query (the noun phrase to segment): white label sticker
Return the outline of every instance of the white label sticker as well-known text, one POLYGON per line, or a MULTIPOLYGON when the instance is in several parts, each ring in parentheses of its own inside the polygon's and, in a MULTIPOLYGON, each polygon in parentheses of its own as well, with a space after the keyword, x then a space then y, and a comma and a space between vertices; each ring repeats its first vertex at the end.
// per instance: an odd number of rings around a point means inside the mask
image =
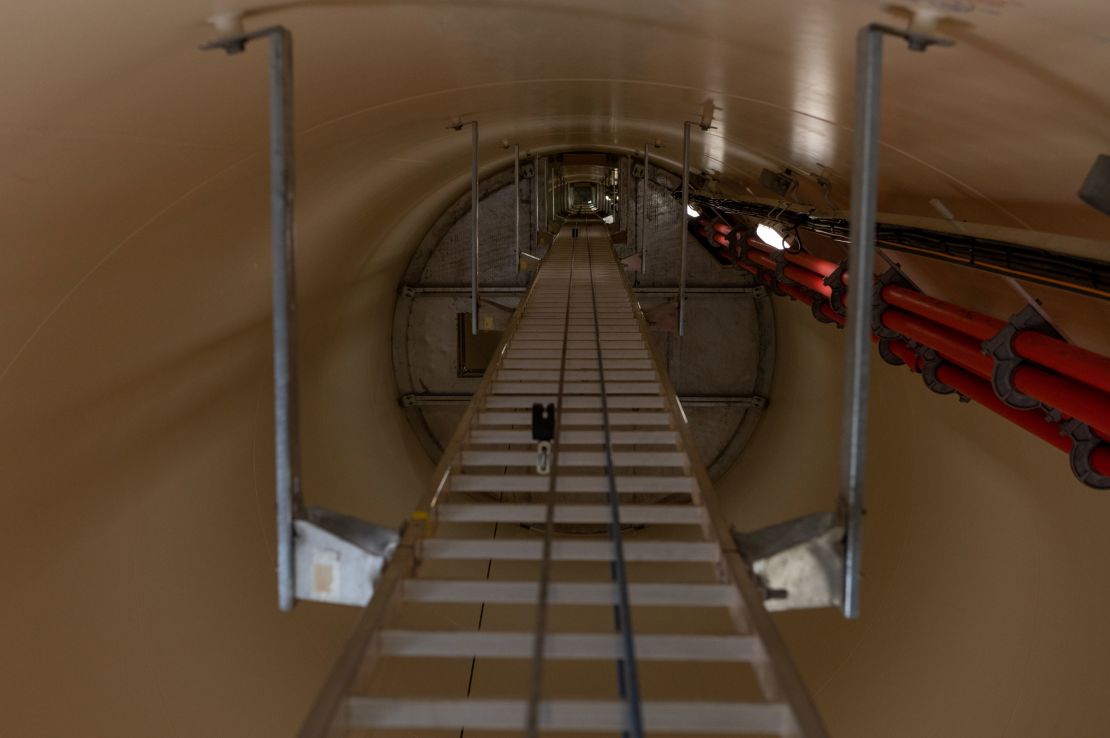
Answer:
POLYGON ((318 549, 313 552, 312 581, 312 592, 314 596, 323 597, 335 597, 339 594, 340 580, 339 553, 333 550, 318 549))

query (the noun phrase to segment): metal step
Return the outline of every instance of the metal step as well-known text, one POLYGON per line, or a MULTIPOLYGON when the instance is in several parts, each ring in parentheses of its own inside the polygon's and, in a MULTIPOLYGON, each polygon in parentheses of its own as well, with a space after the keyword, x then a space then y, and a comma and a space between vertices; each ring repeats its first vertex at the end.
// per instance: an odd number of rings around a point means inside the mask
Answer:
MULTIPOLYGON (((434 509, 439 522, 494 522, 517 523, 544 523, 548 506, 544 504, 490 503, 486 504, 442 504, 434 509)), ((620 505, 619 514, 622 524, 639 525, 643 524, 700 525, 706 523, 706 516, 703 508, 693 505, 672 505, 651 504, 647 505, 620 505)), ((607 524, 611 518, 611 508, 606 504, 588 505, 575 505, 559 504, 554 507, 554 522, 562 524, 607 524)))
MULTIPOLYGON (((617 370, 654 370, 652 361, 645 359, 606 360, 604 367, 606 371, 617 370)), ((502 363, 502 369, 522 370, 527 369, 546 369, 552 366, 552 362, 542 359, 507 359, 502 363)), ((596 370, 597 365, 596 357, 591 359, 568 359, 565 366, 569 370, 596 370)), ((558 366, 559 362, 557 359, 554 365, 558 366)))
MULTIPOLYGON (((609 426, 672 426, 673 419, 668 412, 618 412, 610 411, 608 415, 609 426)), ((531 426, 532 416, 530 411, 506 412, 483 411, 479 413, 477 420, 479 426, 501 426, 510 425, 531 426)), ((579 427, 583 426, 602 427, 603 416, 601 412, 564 412, 561 417, 563 426, 579 427)))
MULTIPOLYGON (((450 477, 449 488, 452 492, 547 492, 550 487, 549 477, 540 475, 497 475, 455 474, 450 477)), ((617 491, 622 494, 649 493, 657 494, 676 493, 692 494, 696 489, 696 481, 690 476, 616 476, 617 491)), ((605 493, 609 491, 609 479, 602 475, 583 475, 579 476, 559 476, 555 478, 555 491, 561 493, 605 493)))
MULTIPOLYGON (((498 658, 515 659, 532 658, 535 638, 532 632, 382 630, 378 646, 384 655, 400 657, 449 658, 498 658)), ((637 659, 647 661, 718 662, 750 662, 758 656, 756 640, 750 636, 728 635, 640 635, 633 637, 637 659)), ((548 633, 544 639, 544 657, 559 660, 612 660, 620 658, 623 645, 620 633, 548 633)))
MULTIPOLYGON (((406 601, 429 603, 473 603, 536 604, 540 585, 534 581, 503 582, 484 580, 405 580, 401 591, 406 601)), ((631 583, 628 588, 631 604, 639 606, 696 607, 740 607, 740 599, 736 588, 727 584, 643 583, 631 583)), ((612 605, 617 601, 616 586, 613 582, 550 582, 548 592, 548 602, 553 605, 612 605)))
MULTIPOLYGON (((539 540, 511 539, 432 539, 423 540, 421 552, 425 559, 494 560, 543 560, 543 542, 539 540)), ((653 562, 714 563, 720 560, 721 551, 716 543, 696 541, 624 541, 623 548, 625 560, 631 562, 649 561, 653 562)), ((551 542, 551 559, 557 561, 611 561, 613 556, 613 545, 608 541, 558 539, 551 542)))
MULTIPOLYGON (((610 432, 610 440, 613 445, 677 445, 679 435, 673 430, 615 430, 610 432)), ((500 430, 486 429, 477 429, 470 432, 468 438, 469 444, 534 444, 531 429, 500 430)), ((606 436, 602 430, 564 430, 558 434, 559 443, 563 445, 602 445, 606 436)))
MULTIPOLYGON (((558 382, 523 381, 493 381, 489 392, 495 395, 558 395, 560 387, 558 382)), ((658 395, 661 390, 657 382, 605 382, 605 395, 658 395)), ((599 382, 564 382, 562 388, 563 395, 596 395, 601 393, 601 386, 599 382)))
MULTIPOLYGON (((558 381, 560 374, 557 365, 555 368, 533 369, 503 369, 495 375, 498 382, 516 381, 558 381)), ((656 382, 657 377, 654 371, 648 370, 621 370, 606 368, 604 375, 607 382, 623 382, 627 381, 656 382)), ((568 370, 562 374, 567 382, 598 382, 599 372, 595 369, 586 369, 568 370)))
MULTIPOLYGON (((512 394, 491 395, 486 397, 485 408, 492 409, 525 409, 529 414, 529 421, 532 404, 538 403, 542 405, 555 404, 566 410, 599 410, 603 407, 600 395, 568 395, 559 400, 555 393, 545 395, 527 394, 520 395, 512 394)), ((609 410, 627 410, 632 409, 655 410, 663 409, 666 405, 665 398, 658 394, 645 396, 635 395, 620 395, 607 397, 607 403, 609 410)), ((600 415, 598 421, 600 425, 600 415)))
MULTIPOLYGON (((474 730, 507 731, 521 735, 527 715, 527 702, 522 700, 446 699, 413 699, 348 697, 345 704, 348 723, 352 728, 374 728, 474 730)), ((787 705, 778 703, 696 702, 689 701, 655 702, 649 701, 641 704, 645 728, 649 733, 750 735, 790 735, 795 732, 794 723, 787 705)), ((547 700, 539 704, 539 725, 543 730, 569 732, 615 732, 624 730, 627 707, 623 702, 594 700, 547 700)))
MULTIPOLYGON (((612 463, 614 467, 631 467, 648 468, 663 467, 682 468, 689 465, 689 458, 684 452, 674 451, 611 451, 612 463)), ((516 466, 535 466, 537 455, 535 451, 496 451, 465 449, 459 455, 461 464, 465 467, 516 466)), ((604 467, 607 463, 607 454, 603 451, 560 451, 557 456, 558 464, 561 468, 574 467, 604 467)))

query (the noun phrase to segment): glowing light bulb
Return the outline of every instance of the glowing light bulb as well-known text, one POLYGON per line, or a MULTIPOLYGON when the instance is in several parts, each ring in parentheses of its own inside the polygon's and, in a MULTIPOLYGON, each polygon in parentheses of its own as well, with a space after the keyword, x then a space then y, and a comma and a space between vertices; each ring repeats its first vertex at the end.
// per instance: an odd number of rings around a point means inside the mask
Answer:
POLYGON ((693 206, 688 204, 687 207, 687 216, 694 218, 700 217, 701 212, 693 206))
POLYGON ((771 247, 778 250, 787 250, 787 245, 781 234, 771 226, 761 223, 757 225, 756 232, 757 237, 766 244, 771 247))

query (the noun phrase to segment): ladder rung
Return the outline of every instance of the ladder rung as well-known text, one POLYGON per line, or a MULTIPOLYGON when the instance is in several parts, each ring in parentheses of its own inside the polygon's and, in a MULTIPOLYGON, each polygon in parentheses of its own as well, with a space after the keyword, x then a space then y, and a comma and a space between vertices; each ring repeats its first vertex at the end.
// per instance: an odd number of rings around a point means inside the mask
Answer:
MULTIPOLYGON (((496 475, 452 474, 449 481, 451 492, 547 492, 550 483, 549 477, 538 475, 496 475)), ((696 489, 695 478, 687 476, 616 476, 617 493, 679 493, 692 494, 696 489)), ((562 493, 606 493, 610 487, 608 477, 603 475, 583 475, 579 476, 558 476, 555 480, 555 491, 562 493)))
POLYGON ((494 394, 543 394, 556 395, 558 392, 558 382, 507 382, 495 381, 491 383, 490 392, 494 394))
MULTIPOLYGON (((606 381, 604 389, 606 395, 658 395, 661 391, 658 382, 614 382, 606 381)), ((592 395, 601 394, 601 382, 563 382, 563 395, 587 394, 592 395)))
MULTIPOLYGON (((351 727, 506 731, 522 734, 529 704, 525 700, 394 698, 349 697, 346 701, 346 713, 351 727)), ((691 734, 767 734, 790 735, 794 721, 787 706, 781 703, 759 703, 672 701, 664 702, 646 701, 641 705, 644 727, 652 733, 691 734)), ((539 724, 543 730, 570 732, 618 732, 624 730, 627 705, 622 701, 578 700, 545 700, 539 704, 539 724)))
MULTIPOLYGON (((683 451, 611 451, 612 462, 615 467, 668 467, 681 468, 689 465, 689 459, 683 451)), ((536 451, 496 451, 464 449, 459 456, 463 466, 535 466, 537 458, 536 451)), ((608 460, 604 451, 560 451, 557 456, 557 464, 561 467, 604 467, 608 460)))
MULTIPOLYGON (((648 426, 652 425, 669 426, 673 423, 670 413, 660 412, 616 412, 610 411, 608 415, 609 426, 648 426)), ((585 412, 579 413, 573 412, 568 412, 563 414, 561 418, 563 426, 602 426, 602 415, 599 411, 595 413, 585 412)), ((619 398, 611 398, 615 401, 619 398)))
MULTIPOLYGON (((675 445, 678 441, 678 435, 674 430, 611 430, 610 439, 613 445, 675 445)), ((479 428, 471 431, 468 437, 470 444, 532 444, 534 440, 530 429, 518 429, 496 430, 479 428)), ((559 444, 590 444, 599 445, 604 443, 604 432, 600 430, 563 430, 559 435, 559 444)))
MULTIPOLYGON (((429 559, 492 560, 541 560, 543 556, 543 542, 539 540, 511 539, 426 539, 422 545, 422 555, 429 559)), ((696 541, 624 541, 623 548, 625 560, 631 562, 644 561, 693 562, 716 563, 720 558, 720 550, 716 543, 696 541)), ((614 546, 608 541, 559 540, 551 541, 551 560, 572 561, 611 561, 614 546)))
MULTIPOLYGON (((538 582, 503 582, 483 580, 404 580, 403 595, 407 601, 434 603, 472 603, 535 604, 538 599, 538 582)), ((627 588, 631 604, 641 606, 696 607, 738 607, 741 601, 735 586, 724 584, 630 583, 627 588)), ((547 600, 553 605, 611 605, 617 602, 616 584, 608 582, 550 582, 547 600)))
MULTIPOLYGON (((559 405, 558 399, 554 394, 541 396, 531 395, 500 394, 486 396, 486 407, 498 409, 527 409, 530 414, 533 403, 544 405, 553 403, 559 405)), ((627 395, 618 395, 607 397, 607 403, 610 409, 631 409, 635 408, 656 409, 665 407, 665 399, 659 394, 645 396, 627 395)), ((562 398, 561 406, 565 409, 601 409, 601 399, 599 395, 567 395, 562 398)))
MULTIPOLYGON (((610 426, 670 426, 672 422, 671 416, 664 412, 610 412, 608 418, 610 426)), ((485 411, 478 414, 478 425, 483 426, 497 426, 510 425, 531 426, 531 412, 493 412, 485 411)), ((563 426, 591 426, 597 428, 602 427, 602 414, 598 412, 564 412, 561 418, 563 426)))
MULTIPOLYGON (((613 369, 606 366, 604 375, 607 382, 632 381, 644 381, 657 382, 656 372, 649 370, 623 370, 613 369)), ((596 368, 585 370, 566 370, 565 375, 565 381, 587 381, 594 382, 598 381, 598 373, 596 368)))
MULTIPOLYGON (((380 649, 384 655, 402 657, 460 658, 531 658, 533 654, 534 634, 530 632, 384 630, 380 634, 380 649)), ((752 661, 756 655, 756 639, 751 636, 727 635, 682 635, 634 635, 634 646, 637 661, 723 662, 752 661)), ((622 637, 617 633, 548 633, 544 640, 544 659, 614 660, 620 658, 623 652, 622 637)))
MULTIPOLYGON (((656 445, 672 445, 678 443, 678 434, 674 431, 610 430, 610 442, 615 445, 647 444, 656 445)), ((566 444, 599 444, 604 443, 604 431, 565 430, 560 433, 560 442, 566 444)))
MULTIPOLYGON (((603 346, 602 354, 603 360, 616 359, 650 359, 650 353, 645 349, 608 349, 603 346)), ((593 359, 596 361, 597 352, 593 349, 587 350, 567 348, 567 359, 593 359)), ((534 357, 537 358, 558 358, 561 352, 548 350, 550 355, 543 357, 534 357)))
MULTIPOLYGON (((493 503, 489 504, 441 504, 436 509, 437 520, 445 522, 476 522, 543 523, 546 518, 546 504, 493 503)), ((704 508, 693 505, 668 505, 646 504, 642 505, 621 505, 619 511, 620 519, 623 524, 692 524, 699 525, 705 522, 704 508)), ((587 505, 558 504, 554 508, 554 522, 563 524, 578 523, 608 523, 611 518, 611 507, 605 504, 587 505)))
POLYGON ((515 338, 509 343, 510 347, 520 350, 561 350, 565 344, 567 351, 576 350, 586 350, 596 352, 599 342, 603 352, 607 349, 642 349, 644 345, 642 338, 630 339, 611 339, 603 338, 599 340, 594 338, 587 340, 569 338, 565 340, 558 338, 515 338))
MULTIPOLYGON (((557 367, 553 369, 549 364, 543 368, 535 369, 522 369, 504 368, 496 374, 496 381, 558 381, 560 374, 557 367)), ((657 377, 654 371, 648 370, 618 370, 606 368, 604 376, 607 382, 656 382, 657 377)), ((591 382, 596 383, 598 379, 598 370, 594 369, 586 369, 567 370, 564 374, 564 381, 569 382, 591 382)))
POLYGON ((531 369, 525 370, 503 369, 496 374, 496 381, 558 381, 560 374, 557 368, 553 369, 547 368, 548 369, 538 370, 531 369))
MULTIPOLYGON (((503 369, 523 370, 528 369, 544 369, 557 368, 560 363, 558 359, 554 362, 544 359, 513 359, 507 358, 502 365, 503 369)), ((639 359, 622 359, 604 362, 605 371, 618 370, 652 370, 653 366, 651 360, 639 359)), ((569 370, 583 370, 596 369, 597 363, 595 357, 588 359, 568 359, 565 366, 569 370)))

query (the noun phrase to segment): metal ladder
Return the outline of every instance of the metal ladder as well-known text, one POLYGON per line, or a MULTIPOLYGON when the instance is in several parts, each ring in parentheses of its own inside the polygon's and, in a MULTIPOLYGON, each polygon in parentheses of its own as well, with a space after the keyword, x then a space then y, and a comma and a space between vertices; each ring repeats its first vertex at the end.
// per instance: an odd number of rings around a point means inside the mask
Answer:
POLYGON ((682 408, 652 349, 650 336, 602 225, 568 222, 547 254, 437 472, 432 495, 415 513, 350 642, 301 730, 302 738, 329 736, 550 735, 765 735, 825 738, 825 729, 731 538, 704 468, 694 449, 682 408), (555 404, 557 415, 548 474, 538 473, 532 406, 555 404))

